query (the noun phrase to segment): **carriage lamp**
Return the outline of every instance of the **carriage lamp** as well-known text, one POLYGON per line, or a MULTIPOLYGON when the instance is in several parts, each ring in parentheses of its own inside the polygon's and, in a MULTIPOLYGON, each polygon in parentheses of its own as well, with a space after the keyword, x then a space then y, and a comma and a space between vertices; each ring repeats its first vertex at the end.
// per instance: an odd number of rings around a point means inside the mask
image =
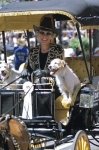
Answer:
POLYGON ((88 108, 93 108, 98 106, 99 104, 99 90, 96 90, 90 87, 86 87, 82 89, 80 95, 80 100, 79 107, 88 108))

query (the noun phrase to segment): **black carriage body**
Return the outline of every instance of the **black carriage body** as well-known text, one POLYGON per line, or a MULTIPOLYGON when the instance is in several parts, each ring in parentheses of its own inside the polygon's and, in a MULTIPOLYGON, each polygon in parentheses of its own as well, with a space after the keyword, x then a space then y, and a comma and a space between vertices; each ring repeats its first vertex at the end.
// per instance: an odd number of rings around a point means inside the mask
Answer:
POLYGON ((33 110, 32 108, 33 112, 33 117, 44 116, 52 116, 50 117, 54 118, 54 108, 55 96, 53 95, 55 95, 53 91, 49 90, 43 91, 45 90, 40 90, 38 89, 37 91, 32 93, 32 102, 33 110))
POLYGON ((75 129, 79 130, 77 129, 91 129, 95 128, 96 124, 99 123, 99 89, 95 89, 92 85, 88 84, 90 85, 87 85, 81 89, 79 94, 77 98, 77 101, 72 110, 72 113, 70 121, 69 128, 75 129))
POLYGON ((47 76, 46 70, 44 71, 45 70, 41 70, 37 69, 39 70, 34 71, 31 76, 31 77, 34 82, 34 89, 31 95, 32 95, 32 112, 33 118, 39 117, 42 116, 51 116, 49 117, 54 118, 54 114, 55 112, 54 108, 55 104, 54 105, 55 99, 55 94, 54 83, 54 79, 51 77, 47 76))
POLYGON ((21 116, 22 112, 23 102, 24 91, 22 90, 1 90, 0 93, 0 115, 5 114, 5 115, 8 114, 16 116, 21 116))
POLYGON ((79 106, 80 108, 84 108, 88 109, 88 108, 93 110, 93 112, 97 120, 98 123, 99 121, 99 89, 96 89, 93 87, 88 86, 90 87, 85 87, 81 90, 80 97, 80 101, 79 106))

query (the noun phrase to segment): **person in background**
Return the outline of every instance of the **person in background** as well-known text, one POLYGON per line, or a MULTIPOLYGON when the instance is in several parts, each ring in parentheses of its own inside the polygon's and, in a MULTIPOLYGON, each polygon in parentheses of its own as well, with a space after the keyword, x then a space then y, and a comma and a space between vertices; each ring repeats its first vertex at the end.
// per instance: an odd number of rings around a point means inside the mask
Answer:
POLYGON ((76 57, 76 53, 75 53, 74 49, 69 46, 69 42, 68 41, 64 41, 63 45, 64 51, 64 55, 65 59, 67 57, 76 57))
POLYGON ((30 50, 30 51, 26 67, 27 70, 30 74, 35 70, 39 69, 44 70, 48 68, 48 66, 50 63, 52 59, 57 58, 63 59, 64 53, 64 51, 62 47, 54 42, 54 38, 55 39, 57 34, 55 29, 54 20, 52 16, 51 15, 47 15, 43 17, 42 17, 40 21, 40 26, 34 26, 34 30, 36 34, 37 42, 38 40, 38 45, 35 47, 31 49, 30 50))
POLYGON ((68 42, 69 42, 70 39, 69 38, 67 34, 66 30, 64 30, 62 31, 62 35, 61 40, 63 45, 65 41, 68 42))
POLYGON ((23 37, 23 39, 19 39, 18 41, 18 45, 19 46, 15 47, 14 54, 14 59, 15 69, 18 70, 19 70, 19 68, 22 63, 25 63, 29 53, 29 51, 26 45, 26 41, 23 37))
POLYGON ((94 51, 94 56, 99 56, 99 47, 96 47, 94 51))

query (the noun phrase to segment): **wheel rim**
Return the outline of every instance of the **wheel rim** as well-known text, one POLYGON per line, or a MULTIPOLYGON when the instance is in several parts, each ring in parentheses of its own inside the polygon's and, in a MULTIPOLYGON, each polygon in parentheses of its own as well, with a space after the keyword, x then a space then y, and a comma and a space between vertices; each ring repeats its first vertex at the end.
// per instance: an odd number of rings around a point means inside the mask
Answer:
POLYGON ((85 132, 84 131, 80 131, 76 136, 75 140, 74 149, 75 150, 90 150, 90 144, 87 136, 85 132))

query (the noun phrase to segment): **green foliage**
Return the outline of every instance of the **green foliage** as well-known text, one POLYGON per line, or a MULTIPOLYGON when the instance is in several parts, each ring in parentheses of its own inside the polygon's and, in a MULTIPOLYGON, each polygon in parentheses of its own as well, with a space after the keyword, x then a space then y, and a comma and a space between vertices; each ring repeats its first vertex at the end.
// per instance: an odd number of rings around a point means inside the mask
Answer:
MULTIPOLYGON (((79 39, 77 38, 73 38, 70 42, 70 47, 72 47, 76 52, 76 49, 79 49, 77 48, 81 49, 79 39)), ((89 52, 89 42, 88 38, 84 37, 83 36, 82 41, 84 50, 86 54, 87 56, 89 52)))
POLYGON ((80 47, 79 39, 77 38, 73 38, 70 42, 70 47, 74 49, 76 52, 76 49, 80 47))
POLYGON ((83 37, 85 38, 82 39, 83 45, 83 47, 86 52, 89 51, 89 42, 88 38, 83 37))

